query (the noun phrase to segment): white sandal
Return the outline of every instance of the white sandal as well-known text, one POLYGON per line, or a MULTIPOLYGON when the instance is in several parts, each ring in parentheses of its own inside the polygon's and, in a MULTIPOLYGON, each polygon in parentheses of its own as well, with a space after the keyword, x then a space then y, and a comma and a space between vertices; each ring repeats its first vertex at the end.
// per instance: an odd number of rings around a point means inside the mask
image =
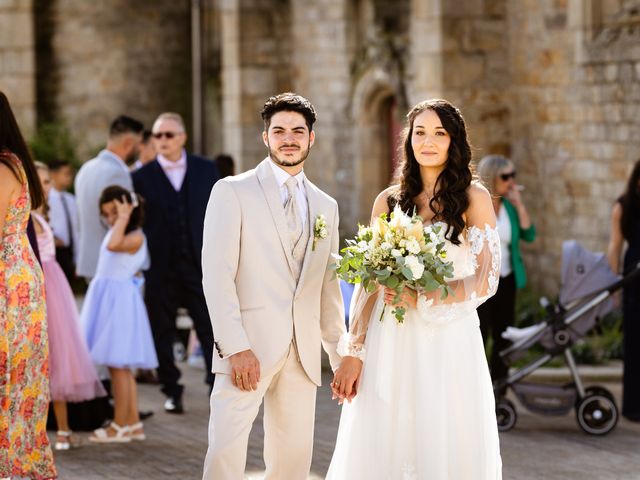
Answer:
POLYGON ((89 438, 90 441, 96 443, 126 443, 131 442, 131 438, 129 435, 129 426, 121 426, 112 421, 107 428, 111 428, 117 433, 110 437, 106 428, 101 428, 94 430, 93 434, 89 438))
POLYGON ((143 429, 143 424, 142 422, 138 422, 136 423, 128 426, 129 430, 129 437, 133 440, 142 441, 146 439, 146 436, 143 430, 141 433, 134 433, 134 431, 143 429))
POLYGON ((63 437, 66 439, 63 441, 59 441, 57 438, 54 446, 54 450, 70 450, 71 446, 70 438, 72 433, 71 431, 66 431, 58 430, 56 433, 57 437, 63 437))

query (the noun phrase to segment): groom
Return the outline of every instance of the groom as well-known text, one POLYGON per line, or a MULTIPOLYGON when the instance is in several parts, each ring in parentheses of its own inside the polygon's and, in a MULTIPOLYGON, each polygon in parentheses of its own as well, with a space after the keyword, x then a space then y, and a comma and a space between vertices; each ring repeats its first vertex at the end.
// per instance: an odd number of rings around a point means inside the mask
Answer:
POLYGON ((320 190, 305 177, 303 166, 316 137, 312 129, 316 118, 315 109, 307 99, 290 92, 268 98, 261 113, 264 123, 263 140, 269 155, 253 170, 218 181, 212 191, 205 219, 202 262, 204 290, 216 340, 213 367, 216 377, 210 403, 209 446, 204 467, 203 480, 238 480, 243 478, 250 429, 264 398, 264 453, 267 479, 303 480, 307 478, 311 465, 316 391, 321 382, 321 342, 335 371, 341 361, 335 349, 344 330, 342 301, 338 283, 329 267, 338 248, 338 207, 333 199, 320 190))

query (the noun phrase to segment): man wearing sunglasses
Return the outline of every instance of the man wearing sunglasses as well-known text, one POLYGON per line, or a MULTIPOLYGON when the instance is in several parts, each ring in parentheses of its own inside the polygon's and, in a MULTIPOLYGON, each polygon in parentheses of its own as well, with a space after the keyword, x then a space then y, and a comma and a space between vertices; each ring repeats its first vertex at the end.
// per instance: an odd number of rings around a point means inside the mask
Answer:
POLYGON ((182 397, 183 387, 179 382, 181 372, 175 365, 173 345, 176 334, 176 315, 179 307, 187 308, 202 348, 207 369, 205 381, 211 386, 214 378, 211 369, 213 334, 202 287, 201 253, 204 218, 211 189, 219 177, 215 162, 185 152, 187 135, 182 117, 175 113, 163 113, 156 120, 152 129, 152 140, 157 153, 156 159, 132 174, 135 191, 146 200, 144 231, 147 237, 151 266, 145 273, 146 284, 145 297, 159 363, 158 376, 164 393, 167 397, 164 407, 168 413, 183 413, 182 397))

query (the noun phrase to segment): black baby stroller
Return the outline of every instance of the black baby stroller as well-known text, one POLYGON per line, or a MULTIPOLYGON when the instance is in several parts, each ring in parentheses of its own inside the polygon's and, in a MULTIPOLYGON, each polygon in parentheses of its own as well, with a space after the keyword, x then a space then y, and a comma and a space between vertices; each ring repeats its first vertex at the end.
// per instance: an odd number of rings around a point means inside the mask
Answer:
POLYGON ((582 430, 591 435, 604 435, 613 430, 617 423, 619 414, 613 395, 605 388, 598 386, 584 387, 577 370, 571 347, 597 325, 599 319, 612 309, 612 294, 640 275, 640 263, 631 271, 620 277, 611 272, 603 253, 590 253, 575 241, 566 241, 563 245, 561 290, 558 304, 553 304, 543 297, 541 303, 548 313, 542 322, 523 329, 508 329, 503 336, 513 341, 512 345, 499 353, 507 365, 512 364, 534 346, 540 346, 543 352, 539 357, 506 377, 494 380, 494 391, 496 395, 496 411, 499 430, 504 433, 514 427, 518 418, 514 404, 503 396, 510 387, 520 402, 531 412, 549 415, 563 415, 575 408, 577 422, 582 430), (559 355, 564 355, 573 381, 563 385, 523 382, 523 378, 559 355))

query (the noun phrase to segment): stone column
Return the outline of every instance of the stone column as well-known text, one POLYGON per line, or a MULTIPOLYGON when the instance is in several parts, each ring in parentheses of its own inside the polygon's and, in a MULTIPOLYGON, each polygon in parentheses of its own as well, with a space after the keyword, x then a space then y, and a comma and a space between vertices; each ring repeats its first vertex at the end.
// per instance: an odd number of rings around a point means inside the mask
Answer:
POLYGON ((265 101, 269 96, 291 89, 290 68, 289 62, 291 45, 289 25, 289 7, 273 0, 222 0, 220 4, 222 99, 224 126, 224 149, 236 158, 238 172, 252 168, 266 156, 267 152, 262 140, 263 124, 260 115, 260 111, 265 101))
POLYGON ((314 2, 292 2, 292 65, 296 66, 292 73, 294 90, 309 99, 317 109, 316 142, 305 169, 311 179, 339 201, 341 216, 341 231, 352 230, 355 223, 355 203, 350 187, 353 183, 353 151, 352 124, 349 112, 351 78, 349 70, 350 60, 348 52, 347 23, 347 0, 319 0, 314 2))
POLYGON ((36 123, 35 60, 35 46, 33 25, 34 25, 32 0, 5 0, 0 2, 0 88, 8 98, 22 132, 27 137, 34 132, 36 123))
POLYGON ((460 2, 443 2, 443 43, 442 47, 443 61, 443 95, 461 109, 467 123, 470 139, 474 147, 476 160, 490 153, 510 154, 510 140, 509 119, 511 112, 509 108, 510 98, 508 91, 511 80, 508 53, 507 5, 505 0, 465 0, 460 2))
POLYGON ((220 8, 219 20, 221 41, 222 104, 223 132, 223 150, 232 156, 236 162, 237 172, 243 171, 241 108, 242 103, 240 77, 240 42, 239 19, 239 0, 223 0, 219 2, 220 8))
POLYGON ((411 33, 410 56, 411 60, 409 73, 411 77, 410 87, 408 92, 410 106, 428 98, 441 97, 444 89, 443 52, 442 9, 441 0, 412 0, 411 15, 411 33))

